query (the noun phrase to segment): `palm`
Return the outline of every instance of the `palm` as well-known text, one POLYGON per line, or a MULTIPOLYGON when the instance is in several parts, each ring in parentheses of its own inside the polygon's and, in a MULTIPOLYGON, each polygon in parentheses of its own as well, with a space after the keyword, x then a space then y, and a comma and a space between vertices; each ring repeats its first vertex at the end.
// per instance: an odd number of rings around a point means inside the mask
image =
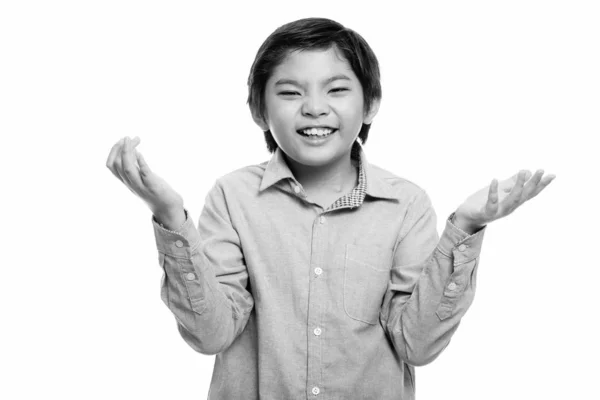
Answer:
POLYGON ((469 196, 459 208, 456 213, 471 223, 476 226, 482 226, 497 219, 501 218, 511 213, 525 202, 536 196, 554 179, 554 175, 548 175, 543 178, 544 170, 538 170, 532 177, 530 171, 523 170, 507 179, 499 182, 495 180, 489 185, 469 196))

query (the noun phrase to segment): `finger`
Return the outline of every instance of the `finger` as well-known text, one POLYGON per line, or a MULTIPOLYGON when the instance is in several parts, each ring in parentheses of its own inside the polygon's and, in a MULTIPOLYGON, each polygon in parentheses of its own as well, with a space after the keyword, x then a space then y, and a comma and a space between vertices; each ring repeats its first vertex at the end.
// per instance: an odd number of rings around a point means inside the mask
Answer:
POLYGON ((133 141, 127 137, 121 155, 121 165, 122 177, 128 181, 132 190, 136 192, 140 193, 143 188, 143 184, 140 177, 138 168, 135 163, 134 154, 135 149, 134 148, 139 142, 139 138, 136 137, 133 141))
POLYGON ((498 201, 499 197, 498 192, 498 181, 495 179, 493 179, 490 185, 488 195, 488 200, 485 207, 485 212, 488 217, 494 217, 498 210, 498 201))
POLYGON ((503 193, 509 193, 512 189, 518 180, 519 174, 519 172, 504 180, 501 182, 500 187, 503 193))
POLYGON ((509 178, 503 181, 502 180, 501 188, 502 192, 506 193, 510 193, 518 181, 519 176, 521 172, 518 172, 509 178))
POLYGON ((522 198, 526 201, 535 196, 535 192, 539 183, 541 180, 544 173, 544 169, 538 169, 531 179, 527 182, 525 186, 522 194, 522 198))
POLYGON ((521 170, 517 176, 517 180, 512 189, 510 193, 504 200, 503 204, 508 213, 514 211, 521 203, 521 197, 525 181, 530 172, 525 170, 521 170))
POLYGON ((556 176, 552 174, 551 174, 542 178, 541 180, 536 187, 530 198, 532 198, 536 196, 548 185, 554 180, 556 176))
POLYGON ((136 150, 135 152, 137 160, 139 166, 140 174, 142 180, 146 177, 152 172, 141 153, 140 153, 136 150))
POLYGON ((510 192, 515 185, 518 181, 520 176, 521 177, 522 177, 524 172, 525 176, 524 177, 526 182, 530 177, 532 173, 528 170, 521 170, 515 174, 501 183, 505 184, 500 186, 504 186, 503 189, 504 192, 510 192))
POLYGON ((125 173, 123 169, 122 162, 122 156, 125 149, 129 140, 129 137, 123 137, 121 145, 113 163, 116 174, 118 175, 120 179, 127 188, 127 189, 133 193, 137 196, 139 194, 132 188, 132 184, 125 173))
POLYGON ((107 158, 106 165, 109 169, 113 166, 114 162, 122 144, 123 144, 124 138, 122 138, 114 144, 111 149, 107 158))
POLYGON ((106 165, 116 178, 123 182, 122 178, 118 172, 117 167, 117 157, 120 153, 120 151, 124 141, 124 137, 118 141, 118 142, 114 144, 111 150, 107 159, 106 165))
POLYGON ((127 186, 129 186, 129 182, 122 168, 122 155, 129 139, 128 137, 124 137, 116 155, 113 164, 114 168, 116 172, 120 177, 123 183, 127 186))

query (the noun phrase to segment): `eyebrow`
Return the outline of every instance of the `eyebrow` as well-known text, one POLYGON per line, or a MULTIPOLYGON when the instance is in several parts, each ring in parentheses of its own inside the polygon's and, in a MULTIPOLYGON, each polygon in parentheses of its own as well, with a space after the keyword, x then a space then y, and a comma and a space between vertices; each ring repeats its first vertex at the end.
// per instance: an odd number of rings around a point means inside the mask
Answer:
MULTIPOLYGON (((323 81, 323 85, 326 85, 332 83, 333 81, 340 80, 344 80, 351 81, 351 79, 347 76, 343 74, 339 74, 334 76, 333 76, 323 81)), ((289 84, 297 86, 302 86, 298 81, 291 79, 279 79, 279 80, 275 82, 275 86, 289 84)))

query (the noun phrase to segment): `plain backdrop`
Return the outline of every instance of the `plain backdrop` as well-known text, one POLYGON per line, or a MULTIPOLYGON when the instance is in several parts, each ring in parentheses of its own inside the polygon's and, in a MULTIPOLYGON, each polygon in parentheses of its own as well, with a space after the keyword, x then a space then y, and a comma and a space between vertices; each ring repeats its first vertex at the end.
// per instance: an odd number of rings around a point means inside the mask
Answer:
POLYGON ((3 257, 1 281, 0 397, 4 399, 203 399, 207 396, 215 357, 195 353, 179 336, 174 318, 160 299, 160 270, 149 209, 104 166, 112 145, 124 136, 141 137, 139 148, 151 167, 181 194, 196 224, 207 192, 218 178, 232 170, 269 160, 262 133, 252 120, 246 103, 248 72, 260 43, 278 26, 296 19, 315 16, 332 18, 362 34, 377 54, 382 72, 383 100, 365 148, 369 161, 418 184, 428 192, 436 208, 440 234, 446 217, 467 197, 496 178, 504 179, 523 169, 542 169, 558 177, 545 191, 506 218, 489 224, 483 244, 475 300, 447 349, 431 364, 417 369, 417 399, 600 399, 597 381, 599 357, 598 298, 598 182, 597 139, 600 133, 600 13, 596 1, 421 1, 417 2, 281 1, 216 2, 168 1, 14 1, 0 3, 0 107, 3 257))

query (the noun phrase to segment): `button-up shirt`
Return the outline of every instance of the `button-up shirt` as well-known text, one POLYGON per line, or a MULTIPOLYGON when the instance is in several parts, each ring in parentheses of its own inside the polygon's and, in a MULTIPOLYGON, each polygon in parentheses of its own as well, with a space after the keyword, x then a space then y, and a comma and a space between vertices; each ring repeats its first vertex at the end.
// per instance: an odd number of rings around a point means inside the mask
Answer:
POLYGON ((221 400, 282 399, 362 399, 414 399, 416 366, 424 365, 435 359, 448 344, 474 297, 476 274, 485 227, 470 236, 451 223, 451 213, 440 238, 436 229, 436 215, 426 192, 414 183, 369 163, 362 147, 356 142, 352 152, 358 171, 358 183, 353 190, 325 209, 312 201, 289 168, 281 149, 277 149, 268 162, 239 169, 218 179, 207 195, 197 228, 189 217, 178 231, 165 230, 152 217, 160 265, 165 271, 160 297, 175 316, 181 336, 193 349, 203 354, 216 356, 208 398, 221 400))

